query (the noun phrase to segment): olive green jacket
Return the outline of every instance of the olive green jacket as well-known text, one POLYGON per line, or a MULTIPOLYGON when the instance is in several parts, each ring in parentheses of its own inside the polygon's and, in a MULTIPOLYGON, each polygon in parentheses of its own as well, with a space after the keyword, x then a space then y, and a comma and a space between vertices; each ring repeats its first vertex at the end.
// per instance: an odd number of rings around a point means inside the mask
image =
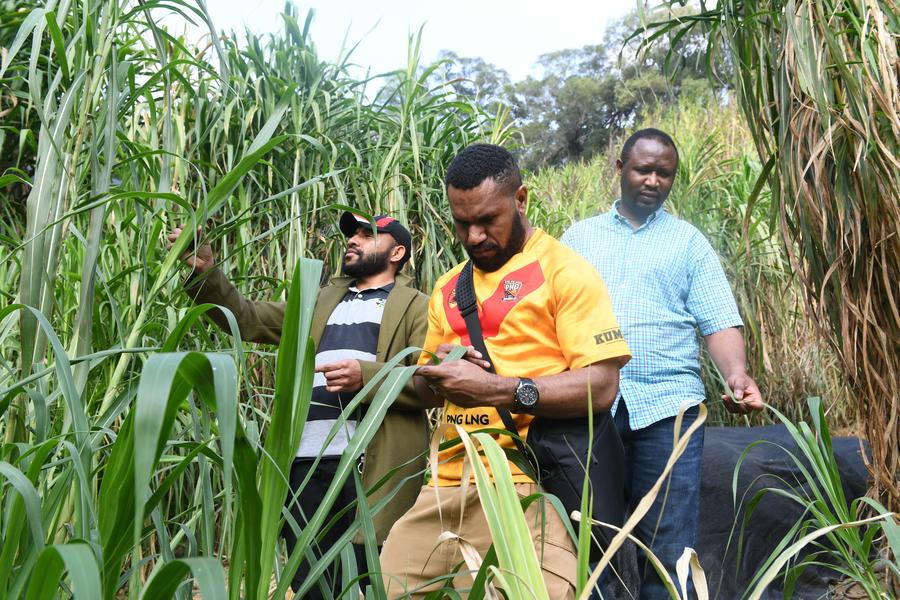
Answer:
MULTIPOLYGON (((378 544, 382 544, 394 522, 413 505, 422 484, 422 474, 426 465, 425 453, 428 443, 428 428, 425 413, 410 380, 393 404, 366 450, 362 478, 363 487, 370 489, 392 469, 404 465, 391 479, 368 498, 370 507, 391 491, 405 478, 410 478, 386 507, 372 517, 378 544)), ((427 296, 409 286, 412 279, 399 273, 386 301, 380 328, 375 362, 360 361, 363 383, 367 384, 388 360, 402 350, 411 346, 422 347, 427 330, 427 296)), ((286 303, 278 302, 256 302, 246 299, 217 268, 202 278, 194 277, 185 282, 185 289, 197 303, 214 303, 228 308, 234 314, 243 341, 279 344, 286 303)), ((319 292, 311 326, 311 336, 317 345, 330 315, 346 293, 353 280, 345 277, 335 277, 319 292)), ((222 311, 213 310, 206 314, 218 325, 227 331, 227 322, 222 311)), ((418 353, 412 353, 403 360, 406 365, 416 364, 418 353)), ((354 541, 362 542, 358 533, 354 541)), ((374 392, 365 401, 371 402, 374 392)))

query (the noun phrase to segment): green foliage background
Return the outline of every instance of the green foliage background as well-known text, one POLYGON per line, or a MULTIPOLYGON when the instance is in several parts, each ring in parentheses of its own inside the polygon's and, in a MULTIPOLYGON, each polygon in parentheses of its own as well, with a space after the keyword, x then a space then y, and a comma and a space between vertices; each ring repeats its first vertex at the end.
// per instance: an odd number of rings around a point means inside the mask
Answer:
MULTIPOLYGON (((180 583, 189 571, 197 581, 219 581, 222 555, 229 559, 230 594, 265 595, 271 579, 300 559, 279 558, 274 545, 283 490, 277 481, 292 442, 268 434, 279 427, 295 432, 297 406, 276 409, 287 397, 296 402, 307 348, 286 349, 294 375, 276 375, 269 348, 243 347, 233 336, 207 327, 183 294, 177 256, 192 243, 195 226, 214 243, 222 267, 250 297, 279 298, 292 283, 307 300, 320 277, 315 266, 296 267, 304 256, 337 265, 342 241, 334 225, 340 204, 395 215, 410 226, 417 244, 411 267, 422 290, 463 256, 453 237, 442 184, 445 166, 463 146, 479 140, 509 145, 537 166, 555 162, 532 153, 543 142, 527 133, 548 127, 538 112, 513 114, 494 94, 488 103, 476 81, 474 95, 451 76, 457 63, 420 64, 418 37, 410 38, 408 66, 379 81, 357 81, 347 73, 347 55, 333 64, 319 60, 309 36, 309 19, 286 13, 283 32, 270 36, 211 35, 199 49, 155 25, 149 9, 180 12, 200 24, 208 20, 202 2, 0 1, 0 216, 0 399, 3 548, 0 552, 0 598, 42 593, 30 576, 36 564, 98 574, 98 581, 70 580, 75 597, 113 597, 125 587, 135 596, 145 581, 148 597, 188 593, 180 583), (164 245, 164 233, 179 224, 188 228, 171 251, 164 245), (183 557, 218 557, 213 562, 180 562, 183 557), (153 423, 160 435, 146 438, 146 423, 153 423), (154 399, 153 390, 173 390, 154 399)), ((849 425, 855 417, 829 351, 816 341, 767 217, 770 198, 765 189, 752 211, 745 205, 761 169, 733 106, 694 86, 693 99, 673 94, 653 112, 636 112, 644 96, 631 94, 632 108, 610 121, 594 121, 590 152, 567 155, 561 167, 530 170, 531 221, 558 236, 571 222, 607 208, 615 197, 614 152, 627 130, 649 124, 673 131, 684 157, 670 208, 708 233, 725 264, 747 321, 754 370, 770 399, 790 415, 798 415, 797 399, 810 393, 824 394, 834 423, 849 425)), ((594 95, 591 79, 576 73, 560 87, 594 95)), ((714 378, 708 376, 713 415, 725 422, 714 378)), ((546 59, 591 62, 587 50, 546 59)), ((605 53, 601 76, 619 92, 605 53)))

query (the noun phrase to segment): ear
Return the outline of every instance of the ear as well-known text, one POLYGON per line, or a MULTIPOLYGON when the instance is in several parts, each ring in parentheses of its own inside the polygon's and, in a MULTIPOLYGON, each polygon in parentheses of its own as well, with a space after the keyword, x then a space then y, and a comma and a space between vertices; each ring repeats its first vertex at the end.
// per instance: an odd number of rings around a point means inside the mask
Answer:
POLYGON ((521 185, 516 191, 515 196, 517 209, 520 215, 525 216, 527 212, 528 198, 528 190, 525 185, 521 185))
POLYGON ((620 160, 622 159, 617 159, 616 162, 616 171, 619 176, 621 176, 624 163, 620 160))
POLYGON ((399 244, 395 244, 391 252, 389 260, 393 263, 398 263, 406 256, 407 248, 399 244))

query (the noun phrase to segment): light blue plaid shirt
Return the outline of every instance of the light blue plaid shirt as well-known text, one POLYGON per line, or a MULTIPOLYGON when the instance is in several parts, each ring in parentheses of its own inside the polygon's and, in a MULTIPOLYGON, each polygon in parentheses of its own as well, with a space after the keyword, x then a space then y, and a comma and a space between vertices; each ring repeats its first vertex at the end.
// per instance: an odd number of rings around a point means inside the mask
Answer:
POLYGON ((740 327, 742 323, 732 292, 717 255, 707 240, 694 226, 671 215, 661 208, 636 230, 617 210, 618 200, 607 213, 576 223, 560 239, 593 264, 606 283, 616 316, 633 356, 620 373, 620 393, 612 409, 614 414, 620 398, 626 398, 631 429, 639 429, 676 414, 684 400, 699 402, 706 397, 700 374, 698 329, 705 336, 729 327, 740 327))

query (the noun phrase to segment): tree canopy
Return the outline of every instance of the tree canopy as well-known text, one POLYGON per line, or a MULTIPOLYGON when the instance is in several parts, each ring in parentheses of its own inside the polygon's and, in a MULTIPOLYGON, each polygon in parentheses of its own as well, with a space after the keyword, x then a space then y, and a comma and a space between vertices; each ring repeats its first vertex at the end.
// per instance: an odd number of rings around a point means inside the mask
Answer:
POLYGON ((641 28, 637 12, 609 24, 602 36, 602 43, 544 54, 537 60, 539 74, 513 83, 507 72, 478 57, 462 57, 445 50, 441 56, 447 61, 432 73, 430 79, 433 84, 447 83, 457 94, 475 98, 488 112, 496 112, 498 103, 509 107, 524 144, 520 151, 522 165, 531 170, 566 164, 591 157, 606 150, 609 143, 641 116, 665 104, 674 104, 682 95, 708 97, 710 102, 715 102, 719 91, 708 82, 707 65, 711 61, 726 82, 731 68, 725 54, 712 55, 705 39, 698 33, 671 39, 661 38, 646 51, 638 52, 641 38, 632 34, 641 28))

